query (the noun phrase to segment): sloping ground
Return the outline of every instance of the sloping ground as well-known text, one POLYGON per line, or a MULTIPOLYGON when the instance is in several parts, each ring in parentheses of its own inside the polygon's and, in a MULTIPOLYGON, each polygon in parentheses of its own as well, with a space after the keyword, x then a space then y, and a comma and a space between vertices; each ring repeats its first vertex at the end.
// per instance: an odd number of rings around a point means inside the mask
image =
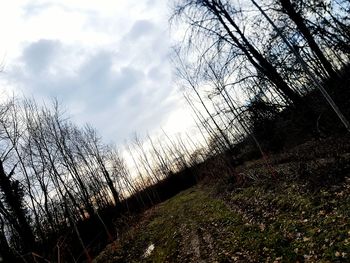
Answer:
POLYGON ((350 262, 350 139, 347 135, 342 137, 311 141, 280 154, 276 154, 263 159, 247 162, 233 170, 224 166, 225 162, 214 160, 208 162, 205 170, 200 172, 206 175, 200 184, 185 191, 145 212, 137 222, 125 232, 118 240, 111 244, 96 258, 94 262, 350 262))
POLYGON ((299 262, 350 262, 350 179, 346 177, 340 183, 327 188, 323 188, 316 192, 304 192, 305 186, 291 181, 268 183, 253 184, 247 187, 243 187, 232 192, 222 192, 219 199, 212 189, 204 186, 197 186, 183 192, 150 210, 145 213, 142 220, 121 238, 108 246, 95 260, 95 262, 299 262))

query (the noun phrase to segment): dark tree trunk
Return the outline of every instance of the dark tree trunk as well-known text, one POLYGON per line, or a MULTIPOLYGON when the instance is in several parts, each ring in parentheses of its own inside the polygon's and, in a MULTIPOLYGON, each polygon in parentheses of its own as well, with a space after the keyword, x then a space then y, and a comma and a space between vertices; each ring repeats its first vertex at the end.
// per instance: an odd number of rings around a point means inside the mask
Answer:
POLYGON ((310 48, 319 60, 322 65, 328 74, 331 78, 335 79, 337 78, 337 74, 334 70, 332 65, 325 56, 320 48, 316 42, 310 31, 306 25, 304 20, 302 16, 295 9, 292 4, 290 0, 280 0, 280 2, 284 10, 288 15, 290 18, 296 25, 301 34, 303 35, 309 45, 310 48))
POLYGON ((17 181, 11 180, 9 176, 5 172, 2 161, 0 161, 0 188, 4 195, 4 200, 14 217, 12 223, 14 227, 18 233, 21 239, 22 247, 25 252, 30 252, 34 250, 35 244, 35 238, 26 216, 22 201, 23 201, 23 197, 22 197, 20 192, 20 188, 17 181))
POLYGON ((288 100, 292 102, 297 105, 301 104, 301 99, 300 95, 296 92, 288 85, 277 71, 277 69, 255 48, 246 37, 234 21, 231 16, 222 4, 218 3, 212 4, 208 2, 208 6, 211 10, 217 17, 219 21, 225 29, 228 34, 232 40, 237 46, 241 50, 256 69, 262 73, 276 86, 276 90, 284 96, 288 100), (238 39, 229 28, 229 25, 232 26, 242 40, 238 39), (225 21, 226 20, 230 24, 228 25, 225 21))
POLYGON ((0 229, 0 258, 2 258, 3 262, 16 262, 16 258, 15 257, 11 251, 6 238, 3 232, 0 229))

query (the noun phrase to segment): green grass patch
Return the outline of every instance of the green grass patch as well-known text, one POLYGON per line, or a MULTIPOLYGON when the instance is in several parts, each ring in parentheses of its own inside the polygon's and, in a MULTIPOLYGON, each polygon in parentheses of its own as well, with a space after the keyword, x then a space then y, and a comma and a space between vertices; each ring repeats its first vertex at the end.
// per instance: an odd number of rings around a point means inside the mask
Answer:
POLYGON ((225 201, 214 197, 210 189, 197 186, 183 192, 154 208, 145 219, 132 229, 120 240, 111 245, 97 258, 95 262, 232 262, 236 261, 249 262, 294 262, 298 261, 315 262, 345 262, 349 259, 350 251, 350 226, 349 213, 350 207, 349 188, 344 187, 334 190, 322 190, 316 193, 303 192, 303 187, 294 183, 283 182, 276 184, 272 187, 261 184, 235 190, 226 196, 225 201), (147 258, 143 255, 150 244, 154 244, 154 249, 147 258))

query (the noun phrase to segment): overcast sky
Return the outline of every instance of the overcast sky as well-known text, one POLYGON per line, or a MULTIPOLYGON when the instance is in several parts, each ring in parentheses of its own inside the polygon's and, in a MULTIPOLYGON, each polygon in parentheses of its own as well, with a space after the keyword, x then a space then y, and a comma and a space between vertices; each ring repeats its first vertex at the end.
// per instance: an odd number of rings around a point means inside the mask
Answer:
POLYGON ((170 12, 168 0, 79 0, 33 1, 12 0, 2 4, 0 11, 0 55, 6 66, 0 77, 1 90, 8 94, 12 92, 35 98, 39 102, 48 101, 54 97, 58 98, 74 121, 81 125, 87 122, 96 127, 106 142, 112 141, 119 143, 132 136, 134 132, 143 133, 148 132, 153 133, 163 127, 172 133, 187 129, 191 124, 191 119, 173 83, 172 71, 169 59, 172 42, 172 35, 169 30, 168 19, 170 12))

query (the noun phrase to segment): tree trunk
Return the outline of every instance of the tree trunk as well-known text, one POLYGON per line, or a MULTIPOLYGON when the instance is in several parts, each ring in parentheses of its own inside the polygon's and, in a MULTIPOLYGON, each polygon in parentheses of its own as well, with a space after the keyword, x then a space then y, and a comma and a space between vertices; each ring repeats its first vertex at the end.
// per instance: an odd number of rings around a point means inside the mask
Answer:
POLYGON ((310 48, 319 60, 326 71, 331 78, 335 79, 337 78, 337 74, 334 70, 332 65, 327 59, 316 42, 310 31, 306 25, 304 20, 302 16, 298 13, 297 13, 292 4, 290 0, 280 0, 280 2, 284 10, 288 15, 290 18, 296 25, 301 34, 303 35, 309 45, 310 48))
POLYGON ((22 247, 25 252, 30 252, 34 250, 35 244, 35 238, 30 225, 26 217, 22 202, 23 198, 19 193, 19 187, 16 181, 11 181, 9 176, 7 176, 3 167, 2 161, 0 161, 0 188, 4 195, 4 200, 10 209, 17 222, 13 224, 13 226, 19 234, 22 243, 22 247))
POLYGON ((301 99, 300 95, 293 90, 283 79, 274 66, 252 45, 234 21, 224 6, 218 4, 214 5, 210 5, 208 6, 217 17, 219 21, 233 41, 241 51, 243 51, 246 56, 256 69, 265 75, 271 82, 275 84, 277 91, 283 95, 290 101, 297 105, 301 104, 301 99), (237 38, 231 30, 230 31, 229 24, 234 28, 241 39, 241 41, 237 38), (225 18, 229 25, 224 20, 225 18))

